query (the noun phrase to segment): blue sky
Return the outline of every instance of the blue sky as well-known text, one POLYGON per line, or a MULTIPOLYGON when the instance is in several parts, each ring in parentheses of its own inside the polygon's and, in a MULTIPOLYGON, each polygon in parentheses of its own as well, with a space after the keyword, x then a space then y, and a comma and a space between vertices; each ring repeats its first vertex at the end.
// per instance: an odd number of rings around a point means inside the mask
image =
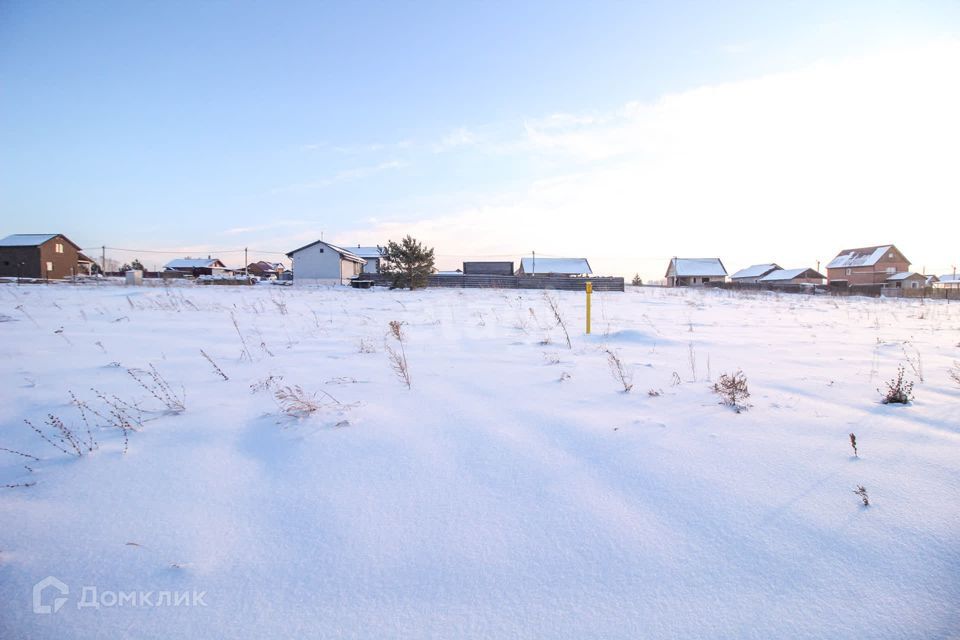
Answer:
MULTIPOLYGON (((910 173, 915 163, 886 176, 864 200, 867 174, 838 185, 829 174, 804 176, 806 165, 784 168, 790 177, 768 198, 742 196, 752 183, 715 177, 742 146, 754 152, 737 160, 738 176, 798 157, 792 148, 757 145, 802 121, 813 131, 822 129, 796 97, 777 103, 774 96, 848 91, 844 106, 868 95, 885 109, 882 128, 895 139, 859 159, 863 138, 853 135, 839 154, 858 167, 887 150, 898 160, 919 151, 909 133, 921 118, 934 148, 957 134, 945 108, 933 114, 910 112, 932 102, 953 106, 960 5, 954 2, 884 2, 722 3, 710 2, 340 3, 14 2, 0 2, 0 233, 61 231, 83 246, 134 247, 147 264, 174 256, 145 250, 203 251, 234 248, 286 251, 319 236, 345 244, 382 242, 411 230, 438 249, 442 266, 455 266, 460 257, 512 255, 534 249, 545 255, 586 254, 598 270, 658 277, 664 256, 693 254, 720 255, 731 268, 770 260, 811 267, 844 246, 896 241, 916 265, 942 271, 960 259, 955 243, 892 229, 900 213, 937 220, 960 205, 942 160, 889 194, 890 177, 910 173), (792 210, 791 190, 832 195, 806 204, 810 223, 844 217, 834 240, 814 232, 793 237, 753 235, 751 242, 722 222, 741 211, 753 227, 792 210), (710 120, 714 99, 734 111, 769 100, 784 119, 717 120, 695 140, 681 136, 710 120), (918 101, 892 104, 886 93, 903 81, 918 101), (673 200, 661 187, 673 183, 684 196, 673 200), (711 192, 711 200, 688 200, 690 192, 711 192), (686 220, 684 234, 663 219, 686 220), (727 126, 741 128, 737 135, 715 135, 727 126), (921 189, 929 198, 900 202, 921 189)), ((825 140, 844 138, 849 126, 825 140)))

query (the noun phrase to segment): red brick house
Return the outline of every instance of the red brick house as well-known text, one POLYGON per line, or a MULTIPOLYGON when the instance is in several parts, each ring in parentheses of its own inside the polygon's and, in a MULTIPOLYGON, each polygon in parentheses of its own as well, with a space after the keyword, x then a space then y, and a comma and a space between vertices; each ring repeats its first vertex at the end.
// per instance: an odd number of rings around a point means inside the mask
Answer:
POLYGON ((16 277, 46 279, 64 279, 79 274, 78 263, 81 248, 61 234, 14 234, 0 240, 0 277, 16 277))
POLYGON ((834 286, 883 285, 891 275, 909 271, 910 262, 893 244, 843 250, 826 266, 828 283, 834 286))

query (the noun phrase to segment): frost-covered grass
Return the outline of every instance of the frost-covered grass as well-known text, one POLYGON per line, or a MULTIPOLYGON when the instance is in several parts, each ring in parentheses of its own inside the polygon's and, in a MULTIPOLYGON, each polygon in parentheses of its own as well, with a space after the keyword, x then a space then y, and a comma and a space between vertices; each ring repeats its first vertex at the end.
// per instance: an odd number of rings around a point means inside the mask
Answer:
POLYGON ((960 304, 646 289, 594 296, 594 335, 583 336, 583 294, 504 290, 403 292, 259 287, 2 286, 0 290, 0 485, 30 485, 0 488, 0 638, 204 637, 843 638, 955 637, 960 630, 960 388, 951 376, 960 357, 960 304), (206 592, 205 606, 77 608, 83 586, 119 592, 206 592), (67 604, 56 614, 33 614, 31 587, 50 574, 70 586, 67 604), (749 380, 749 410, 737 414, 712 389, 722 374, 740 370, 749 380), (75 435, 84 455, 68 455, 43 440, 23 420, 44 427, 52 414, 75 435), (901 366, 914 386, 912 403, 884 406, 882 392, 901 366), (869 491, 869 507, 853 491, 869 491))

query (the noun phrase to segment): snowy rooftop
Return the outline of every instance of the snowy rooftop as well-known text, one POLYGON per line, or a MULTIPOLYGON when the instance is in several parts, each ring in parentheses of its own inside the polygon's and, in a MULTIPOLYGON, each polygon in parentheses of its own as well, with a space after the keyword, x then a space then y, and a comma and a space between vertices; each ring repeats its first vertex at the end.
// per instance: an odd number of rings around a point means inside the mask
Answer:
POLYGON ((526 257, 521 259, 521 266, 525 274, 531 274, 535 273, 544 274, 554 273, 559 274, 591 274, 592 271, 586 258, 536 258, 535 263, 533 258, 526 257))
POLYGON ((914 276, 922 278, 927 278, 922 274, 915 272, 911 272, 910 271, 897 273, 892 275, 887 278, 888 281, 898 281, 905 280, 910 277, 914 276))
POLYGON ((712 276, 719 277, 726 276, 727 272, 719 258, 685 259, 687 258, 674 258, 671 263, 675 270, 674 275, 681 277, 704 276, 712 276))
POLYGON ((824 277, 820 274, 811 268, 796 268, 794 269, 779 269, 768 274, 760 279, 761 282, 788 281, 801 276, 812 277, 824 277))
POLYGON ((14 247, 37 246, 42 244, 55 237, 58 234, 12 234, 0 240, 0 246, 5 247, 14 247))
POLYGON ((763 276, 771 271, 779 268, 779 266, 774 263, 770 263, 768 264, 763 264, 753 265, 738 271, 731 276, 732 279, 749 278, 754 278, 763 276))
POLYGON ((362 258, 366 259, 371 258, 375 259, 381 257, 380 248, 376 246, 366 246, 368 247, 357 246, 349 249, 350 252, 362 258))
POLYGON ((204 268, 223 268, 222 264, 218 259, 210 258, 204 259, 182 258, 172 260, 165 265, 166 269, 204 268))
POLYGON ((844 250, 827 265, 827 269, 871 266, 875 265, 893 245, 884 245, 882 246, 844 250))
POLYGON ((939 276, 938 280, 942 283, 955 283, 960 282, 960 274, 947 274, 939 276))
POLYGON ((349 260, 363 264, 366 262, 362 257, 351 251, 325 241, 318 240, 298 248, 286 254, 287 256, 292 258, 296 253, 314 246, 318 244, 322 244, 330 248, 345 258, 349 260))

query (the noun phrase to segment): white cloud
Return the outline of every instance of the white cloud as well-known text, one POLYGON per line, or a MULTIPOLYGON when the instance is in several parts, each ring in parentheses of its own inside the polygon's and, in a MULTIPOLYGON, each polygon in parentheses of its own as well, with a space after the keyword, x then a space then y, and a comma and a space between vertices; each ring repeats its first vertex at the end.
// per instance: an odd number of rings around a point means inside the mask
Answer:
POLYGON ((435 153, 442 153, 456 148, 476 145, 480 140, 479 136, 465 127, 461 127, 454 130, 445 136, 437 143, 432 146, 435 153))
POLYGON ((960 208, 960 152, 960 42, 949 42, 814 65, 804 69, 668 95, 653 102, 635 102, 603 115, 555 114, 525 123, 522 138, 502 144, 514 152, 552 159, 567 168, 553 178, 530 183, 525 189, 491 195, 487 203, 466 205, 422 219, 381 225, 362 235, 376 239, 410 232, 437 246, 439 254, 493 254, 536 249, 546 254, 586 255, 597 270, 658 277, 670 255, 721 256, 729 268, 772 259, 785 266, 814 266, 844 247, 894 241, 918 267, 945 269, 955 257, 955 240, 935 231, 950 226, 960 208))

